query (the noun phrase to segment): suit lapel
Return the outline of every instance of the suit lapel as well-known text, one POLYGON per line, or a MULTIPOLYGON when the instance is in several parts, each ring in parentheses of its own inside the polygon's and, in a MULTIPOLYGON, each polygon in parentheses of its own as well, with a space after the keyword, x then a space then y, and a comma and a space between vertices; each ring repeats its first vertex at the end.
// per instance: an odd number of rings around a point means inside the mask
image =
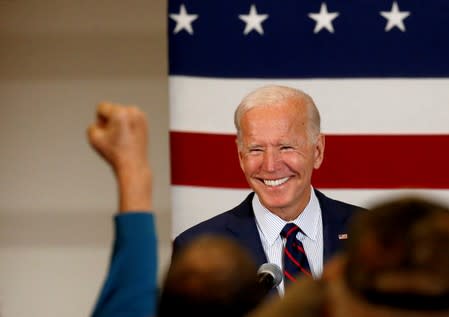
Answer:
POLYGON ((331 199, 327 197, 322 193, 317 190, 315 190, 316 195, 319 201, 322 213, 323 229, 323 263, 326 263, 341 247, 341 242, 338 238, 340 234, 346 234, 345 228, 347 215, 346 213, 339 212, 338 207, 335 202, 331 199))
POLYGON ((250 251, 253 256, 256 263, 259 266, 267 262, 267 258, 263 249, 256 223, 254 213, 252 206, 252 200, 255 193, 250 193, 243 202, 232 211, 232 217, 230 217, 227 224, 227 228, 232 234, 241 244, 244 247, 250 251))

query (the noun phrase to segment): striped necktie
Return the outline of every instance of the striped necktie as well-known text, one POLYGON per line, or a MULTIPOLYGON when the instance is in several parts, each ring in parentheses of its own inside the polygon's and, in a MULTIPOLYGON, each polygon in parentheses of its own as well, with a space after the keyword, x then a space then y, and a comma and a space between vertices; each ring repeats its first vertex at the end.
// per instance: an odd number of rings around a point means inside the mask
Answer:
POLYGON ((287 284, 291 281, 295 281, 297 276, 298 277, 303 275, 311 277, 311 273, 310 268, 302 243, 296 237, 297 233, 302 230, 298 226, 293 223, 287 223, 280 233, 282 237, 286 239, 283 255, 284 263, 283 262, 284 268, 285 283, 287 284))

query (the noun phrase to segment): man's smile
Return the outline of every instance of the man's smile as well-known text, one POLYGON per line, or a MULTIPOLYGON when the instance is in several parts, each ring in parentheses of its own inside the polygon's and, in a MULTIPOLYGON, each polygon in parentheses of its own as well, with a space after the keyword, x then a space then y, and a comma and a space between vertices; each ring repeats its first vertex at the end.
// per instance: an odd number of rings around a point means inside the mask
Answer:
POLYGON ((263 181, 265 185, 273 187, 282 185, 283 184, 288 181, 290 177, 283 177, 285 178, 275 179, 263 179, 263 181))

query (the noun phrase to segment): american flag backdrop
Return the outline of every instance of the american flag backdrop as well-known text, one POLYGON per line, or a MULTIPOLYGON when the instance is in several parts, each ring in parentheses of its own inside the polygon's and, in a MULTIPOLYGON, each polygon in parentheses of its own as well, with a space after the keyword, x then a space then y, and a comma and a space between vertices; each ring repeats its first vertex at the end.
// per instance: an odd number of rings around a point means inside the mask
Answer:
POLYGON ((233 112, 243 96, 255 88, 271 83, 291 86, 305 91, 313 97, 321 113, 323 133, 327 134, 324 163, 314 176, 312 184, 334 198, 366 206, 378 200, 407 192, 423 193, 449 203, 449 0, 252 0, 170 0, 168 5, 171 165, 173 221, 173 236, 199 222, 234 206, 244 199, 250 190, 239 167, 233 122, 233 112))

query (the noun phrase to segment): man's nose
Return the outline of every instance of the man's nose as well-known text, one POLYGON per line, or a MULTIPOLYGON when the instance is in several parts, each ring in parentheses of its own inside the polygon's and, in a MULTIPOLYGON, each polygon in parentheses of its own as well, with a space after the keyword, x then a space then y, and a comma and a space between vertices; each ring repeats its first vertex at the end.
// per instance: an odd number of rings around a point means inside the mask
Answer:
POLYGON ((264 153, 264 157, 263 166, 264 170, 269 171, 275 171, 278 164, 280 160, 280 152, 274 149, 269 149, 264 153))

